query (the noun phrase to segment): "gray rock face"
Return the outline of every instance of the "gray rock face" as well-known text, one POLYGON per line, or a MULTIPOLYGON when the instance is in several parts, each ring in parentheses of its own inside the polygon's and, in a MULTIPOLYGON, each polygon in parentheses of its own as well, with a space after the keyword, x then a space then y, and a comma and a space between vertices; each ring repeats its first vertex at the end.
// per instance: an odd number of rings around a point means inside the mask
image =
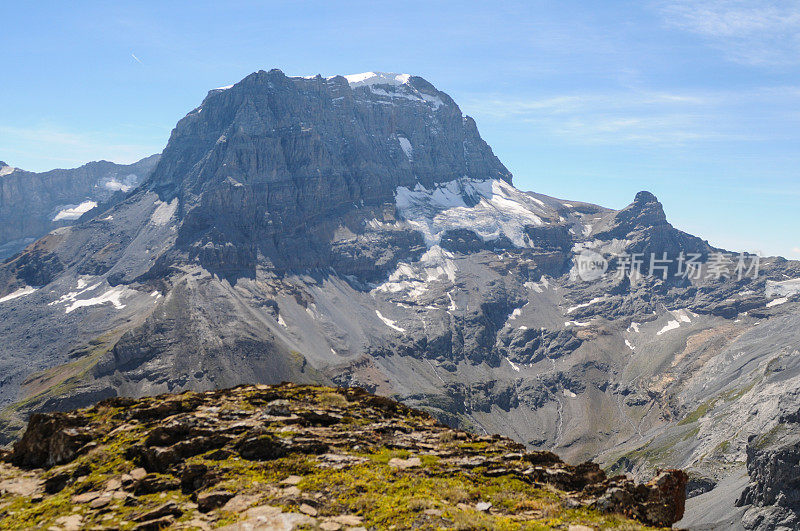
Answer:
POLYGON ((73 407, 115 394, 131 396, 286 380, 356 385, 425 409, 446 422, 475 431, 505 433, 531 448, 554 449, 569 459, 594 458, 610 470, 644 476, 657 467, 685 467, 696 479, 699 514, 686 516, 700 525, 708 514, 722 522, 741 490, 748 435, 770 431, 786 413, 777 403, 800 406, 795 389, 800 387, 800 263, 764 257, 757 275, 706 277, 657 276, 620 274, 623 256, 634 253, 698 254, 705 270, 718 249, 669 225, 659 200, 644 191, 621 211, 516 190, 507 171, 449 97, 418 77, 385 74, 329 78, 294 78, 272 71, 256 73, 230 88, 213 92, 179 123, 150 178, 123 200, 72 226, 57 229, 0 266, 0 398, 5 441, 12 437, 21 413, 73 407), (588 251, 601 255, 609 269, 592 281, 581 277, 578 258, 588 251), (709 508, 716 496, 730 506, 709 508))
POLYGON ((7 258, 53 229, 73 224, 94 206, 100 206, 99 210, 104 210, 125 196, 147 177, 156 165, 159 155, 153 155, 131 165, 120 165, 105 161, 93 162, 74 169, 59 169, 41 173, 34 173, 11 167, 0 161, 0 259, 7 258))
POLYGON ((743 516, 743 524, 748 529, 796 529, 800 523, 800 444, 800 429, 798 413, 782 416, 778 423, 766 433, 751 436, 747 445, 747 468, 750 478, 750 483, 737 502, 737 506, 750 506, 743 516))

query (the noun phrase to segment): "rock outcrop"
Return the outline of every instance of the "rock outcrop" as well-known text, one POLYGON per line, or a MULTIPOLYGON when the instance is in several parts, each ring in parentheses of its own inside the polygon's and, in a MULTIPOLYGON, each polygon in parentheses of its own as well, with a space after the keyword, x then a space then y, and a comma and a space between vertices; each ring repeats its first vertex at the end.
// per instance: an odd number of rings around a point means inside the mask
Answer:
POLYGON ((121 398, 106 400, 91 408, 68 413, 35 415, 22 439, 16 443, 0 470, 0 519, 10 527, 75 529, 93 527, 135 529, 182 528, 269 529, 268 522, 290 529, 297 526, 318 526, 322 529, 362 528, 461 527, 467 521, 478 527, 522 528, 581 525, 631 529, 647 526, 669 526, 683 515, 686 474, 678 470, 663 471, 647 484, 637 484, 623 476, 609 477, 593 462, 570 466, 550 452, 526 452, 523 446, 501 436, 478 436, 444 427, 427 414, 356 388, 344 389, 288 385, 258 386, 133 400, 121 398))
POLYGON ((774 428, 764 434, 751 436, 747 446, 747 468, 750 478, 750 483, 737 502, 738 506, 750 506, 743 516, 743 524, 748 529, 764 530, 785 529, 796 529, 800 524, 800 463, 800 429, 796 419, 783 418, 774 428))

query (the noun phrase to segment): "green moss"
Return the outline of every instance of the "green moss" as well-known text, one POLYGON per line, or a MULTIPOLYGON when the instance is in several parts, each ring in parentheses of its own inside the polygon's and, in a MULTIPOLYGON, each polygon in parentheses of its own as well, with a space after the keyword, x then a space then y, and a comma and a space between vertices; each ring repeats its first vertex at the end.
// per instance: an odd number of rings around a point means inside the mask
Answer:
MULTIPOLYGON (((484 467, 467 470, 454 467, 451 462, 436 455, 413 454, 403 449, 379 447, 358 453, 335 450, 362 459, 360 463, 339 469, 330 467, 313 455, 294 454, 270 461, 250 461, 233 454, 224 459, 211 459, 220 453, 212 451, 185 459, 187 464, 205 464, 218 480, 209 490, 224 490, 254 497, 254 503, 274 505, 294 512, 306 497, 317 500, 320 517, 350 514, 360 515, 366 528, 427 529, 449 528, 506 530, 565 528, 574 523, 607 529, 640 529, 644 527, 620 516, 606 515, 587 509, 566 509, 561 501, 566 495, 551 488, 536 488, 512 475, 486 477, 484 467), (403 469, 387 466, 392 458, 420 457, 421 466, 403 469), (299 497, 280 482, 291 474, 303 477, 297 487, 304 493, 299 497), (480 512, 474 509, 477 502, 491 502, 492 513, 480 512)), ((128 472, 138 464, 127 459, 127 449, 141 441, 150 427, 146 424, 126 424, 126 429, 120 429, 123 410, 104 405, 85 410, 100 432, 108 433, 96 441, 98 446, 69 464, 43 474, 43 478, 68 470, 81 470, 82 477, 55 495, 46 496, 43 501, 33 504, 29 498, 4 496, 0 516, 4 528, 46 528, 54 525, 57 518, 76 512, 84 517, 83 527, 102 527, 109 523, 123 530, 133 528, 135 517, 171 499, 185 510, 179 522, 186 522, 199 515, 187 495, 178 490, 138 496, 138 504, 129 506, 121 500, 113 500, 102 513, 71 502, 75 494, 104 489, 108 481, 128 472), (113 520, 103 521, 104 514, 113 514, 113 520)), ((478 453, 487 457, 507 452, 502 446, 484 440, 472 442, 448 438, 442 446, 469 455, 478 453)), ((343 395, 323 388, 286 389, 286 394, 305 397, 310 403, 340 404, 343 395)), ((219 511, 214 526, 232 524, 245 516, 219 511)), ((297 435, 293 430, 282 431, 280 424, 267 424, 266 429, 283 438, 297 435)), ((158 398, 141 400, 140 408, 155 404, 158 398)), ((247 402, 248 396, 229 406, 233 410, 247 402)), ((181 397, 188 403, 197 395, 188 393, 181 397)))

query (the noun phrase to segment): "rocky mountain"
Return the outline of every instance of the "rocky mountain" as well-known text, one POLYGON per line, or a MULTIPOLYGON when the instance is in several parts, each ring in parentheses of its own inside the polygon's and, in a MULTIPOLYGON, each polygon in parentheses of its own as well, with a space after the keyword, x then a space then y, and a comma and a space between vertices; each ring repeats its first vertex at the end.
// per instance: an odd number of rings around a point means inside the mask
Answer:
POLYGON ((8 464, 0 464, 0 519, 7 528, 109 529, 291 529, 295 528, 336 529, 432 528, 537 529, 555 527, 575 529, 639 529, 668 526, 682 517, 686 476, 681 470, 664 471, 644 486, 622 476, 609 478, 594 462, 568 466, 550 452, 526 452, 522 444, 497 436, 480 436, 444 427, 427 414, 359 389, 262 385, 233 389, 138 399, 113 398, 81 411, 33 415, 23 438, 4 457, 8 464))
POLYGON ((690 476, 687 515, 681 525, 769 528, 769 520, 752 516, 776 507, 769 496, 741 495, 766 489, 773 476, 756 472, 759 454, 765 459, 773 441, 754 451, 750 436, 795 427, 786 416, 799 409, 797 359, 800 262, 728 253, 671 226, 657 197, 643 191, 622 211, 522 191, 453 100, 419 77, 391 74, 295 78, 274 70, 254 73, 233 86, 211 91, 201 105, 179 122, 151 176, 127 198, 90 219, 52 232, 0 267, 0 397, 6 442, 15 438, 29 412, 73 409, 102 399, 285 381, 357 386, 425 410, 447 424, 479 433, 502 433, 532 449, 556 451, 569 460, 594 459, 612 473, 627 472, 641 479, 664 467, 688 469, 690 476))
POLYGON ((101 211, 118 202, 148 176, 158 162, 159 156, 153 155, 130 165, 120 165, 105 161, 93 162, 74 169, 59 169, 41 173, 28 172, 0 162, 0 260, 7 258, 56 228, 73 224, 92 210, 101 211))

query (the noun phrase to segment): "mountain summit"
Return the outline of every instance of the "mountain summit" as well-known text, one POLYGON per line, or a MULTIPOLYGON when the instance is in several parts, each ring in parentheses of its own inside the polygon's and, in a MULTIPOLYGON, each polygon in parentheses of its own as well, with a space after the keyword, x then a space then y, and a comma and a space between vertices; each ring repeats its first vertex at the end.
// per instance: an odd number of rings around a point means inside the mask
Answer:
POLYGON ((464 116, 451 98, 420 77, 388 74, 302 78, 285 76, 280 70, 258 71, 228 88, 211 90, 202 104, 178 123, 148 184, 164 203, 178 200, 177 211, 183 219, 177 234, 179 247, 210 270, 225 275, 253 275, 259 254, 281 269, 309 268, 334 260, 337 253, 328 242, 337 227, 362 217, 380 217, 385 206, 393 203, 396 188, 430 187, 461 178, 480 180, 500 179, 511 183, 511 175, 479 135, 473 119, 464 116), (231 246, 236 250, 236 257, 226 254, 231 246))

